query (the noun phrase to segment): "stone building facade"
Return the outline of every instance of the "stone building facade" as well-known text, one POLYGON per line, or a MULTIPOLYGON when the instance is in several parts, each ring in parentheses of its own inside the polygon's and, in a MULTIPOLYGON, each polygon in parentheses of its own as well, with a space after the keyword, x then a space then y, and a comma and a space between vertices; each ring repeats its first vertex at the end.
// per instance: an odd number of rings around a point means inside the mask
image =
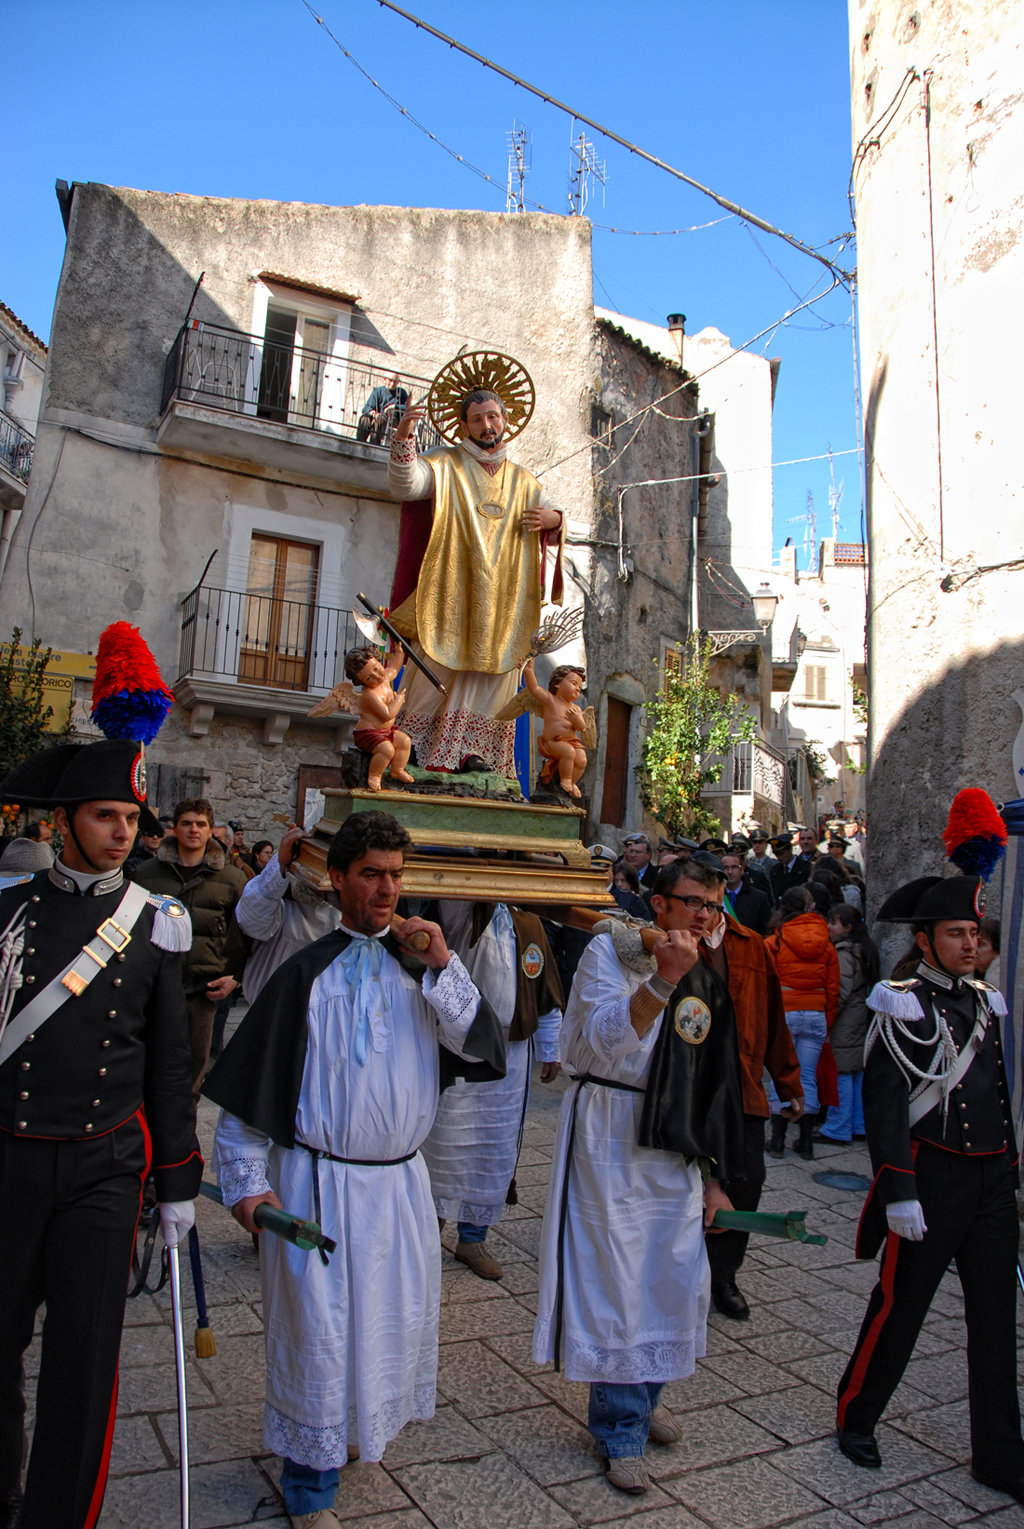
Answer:
POLYGON ((32 464, 47 352, 47 346, 6 305, 0 302, 0 518, 0 577, 10 548, 10 544, 23 510, 32 464))
POLYGON ((853 181, 858 237, 860 357, 866 455, 866 495, 871 562, 868 619, 871 708, 868 802, 872 834, 872 898, 879 899, 898 881, 944 868, 941 829, 952 797, 961 786, 983 786, 999 801, 1019 790, 1010 754, 1021 720, 1016 700, 1024 659, 1024 604, 1020 568, 1019 361, 1024 332, 1020 295, 1024 274, 1024 205, 1018 192, 1024 158, 1024 11, 999 0, 933 0, 916 8, 900 0, 850 0, 853 181))

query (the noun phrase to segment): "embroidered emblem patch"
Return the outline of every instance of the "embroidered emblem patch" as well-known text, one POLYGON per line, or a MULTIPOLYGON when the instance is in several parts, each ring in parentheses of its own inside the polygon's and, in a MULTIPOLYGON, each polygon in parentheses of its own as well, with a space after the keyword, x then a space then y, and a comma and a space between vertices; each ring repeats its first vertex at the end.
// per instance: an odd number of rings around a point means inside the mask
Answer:
POLYGON ((130 778, 131 788, 136 798, 140 802, 145 801, 147 789, 145 757, 144 750, 141 746, 131 766, 130 778))
POLYGON ((545 959, 542 951, 536 943, 532 943, 522 952, 521 965, 526 976, 532 979, 536 979, 544 969, 545 959))
POLYGON ((979 879, 974 892, 974 907, 979 919, 983 917, 987 906, 987 889, 984 881, 979 879))
POLYGON ((709 1009, 701 1000, 692 997, 681 1000, 674 1013, 674 1026, 677 1034, 689 1044, 700 1044, 705 1040, 711 1026, 711 1015, 709 1009))

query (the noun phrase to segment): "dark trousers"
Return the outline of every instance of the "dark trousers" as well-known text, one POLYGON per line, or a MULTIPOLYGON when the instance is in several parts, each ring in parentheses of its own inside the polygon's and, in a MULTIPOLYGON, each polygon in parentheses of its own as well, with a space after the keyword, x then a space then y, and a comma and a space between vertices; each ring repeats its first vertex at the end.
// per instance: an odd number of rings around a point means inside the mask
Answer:
MULTIPOLYGON (((744 1114, 744 1146, 746 1179, 726 1181, 722 1186, 736 1210, 757 1211, 766 1176, 765 1156, 765 1118, 744 1114)), ((709 1233, 706 1238, 706 1248, 711 1269, 712 1285, 733 1281, 746 1253, 749 1234, 733 1230, 719 1233, 709 1233)))
POLYGON ((34 1434, 25 1487, 23 1529, 92 1529, 102 1508, 116 1409, 118 1360, 132 1249, 149 1162, 148 1134, 137 1116, 115 1131, 89 1142, 25 1139, 0 1131, 0 1497, 18 1490, 25 1451, 23 1354, 32 1339, 37 1309, 46 1302, 34 1434))
POLYGON ((214 1017, 217 1006, 217 1000, 209 998, 203 990, 186 995, 186 1004, 189 1024, 194 1102, 198 1105, 200 1087, 209 1063, 214 1017))
POLYGON ((879 1280, 871 1294, 857 1344, 838 1388, 838 1425, 857 1434, 872 1434, 903 1374, 940 1281, 954 1259, 963 1291, 968 1338, 969 1400, 973 1464, 981 1470, 1003 1478, 1024 1472, 1024 1444, 1021 1439, 1016 1368, 1017 1260, 1019 1235, 1013 1171, 1006 1155, 969 1157, 921 1144, 915 1162, 918 1193, 928 1230, 922 1242, 914 1243, 889 1234, 882 1255, 879 1280))

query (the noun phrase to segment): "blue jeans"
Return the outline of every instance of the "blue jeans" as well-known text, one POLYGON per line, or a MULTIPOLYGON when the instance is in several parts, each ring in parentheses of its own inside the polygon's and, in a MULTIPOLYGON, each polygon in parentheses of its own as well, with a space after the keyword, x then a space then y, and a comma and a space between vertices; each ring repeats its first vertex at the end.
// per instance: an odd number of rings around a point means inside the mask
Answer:
POLYGON ((296 1517, 333 1507, 339 1482, 339 1468, 321 1471, 307 1465, 284 1458, 280 1484, 288 1514, 296 1517))
POLYGON ((652 1412, 658 1406, 662 1384, 642 1383, 631 1385, 600 1382, 590 1384, 589 1398, 588 1427, 604 1455, 611 1460, 629 1457, 639 1457, 644 1455, 652 1412))
POLYGON ((865 1134, 862 1098, 863 1071, 838 1074, 839 1106, 831 1106, 821 1133, 841 1142, 849 1142, 853 1136, 860 1136, 865 1134))
POLYGON ((468 1223, 458 1222, 458 1237, 460 1242, 469 1244, 476 1243, 482 1243, 486 1238, 488 1226, 478 1226, 468 1223))
POLYGON ((815 1073, 823 1043, 827 1037, 826 1015, 820 1011, 793 1011, 786 1014, 787 1021, 800 1066, 801 1082, 805 1099, 805 1113, 809 1118, 820 1108, 815 1073))

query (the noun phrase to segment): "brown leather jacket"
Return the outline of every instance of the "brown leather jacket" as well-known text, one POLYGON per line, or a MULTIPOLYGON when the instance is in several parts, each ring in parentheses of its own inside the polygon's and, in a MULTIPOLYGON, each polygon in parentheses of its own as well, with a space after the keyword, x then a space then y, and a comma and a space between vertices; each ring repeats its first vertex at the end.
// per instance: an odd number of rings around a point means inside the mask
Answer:
MULTIPOLYGON (((735 1012, 742 1076, 744 1114, 767 1118, 770 1112, 761 1078, 766 1067, 783 1102, 802 1096, 799 1065, 786 1020, 781 985, 771 956, 762 938, 727 915, 727 928, 722 947, 728 967, 728 984, 735 1012)), ((713 965, 711 954, 701 942, 701 954, 713 965)))

